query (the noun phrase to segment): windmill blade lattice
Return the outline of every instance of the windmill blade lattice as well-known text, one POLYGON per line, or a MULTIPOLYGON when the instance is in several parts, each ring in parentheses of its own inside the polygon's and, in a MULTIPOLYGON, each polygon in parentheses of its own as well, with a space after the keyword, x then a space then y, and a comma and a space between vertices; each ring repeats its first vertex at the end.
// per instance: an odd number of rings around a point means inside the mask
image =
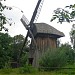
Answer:
POLYGON ((37 11, 36 18, 35 16, 34 24, 36 22, 38 18, 42 8, 44 0, 42 0, 37 11))
POLYGON ((42 7, 40 4, 44 5, 43 4, 43 1, 45 0, 38 0, 38 2, 34 11, 30 22, 30 27, 34 21, 38 11, 39 7, 39 6, 42 7))
POLYGON ((25 21, 28 26, 29 22, 27 18, 23 15, 22 17, 25 21))
POLYGON ((28 28, 29 22, 27 18, 23 15, 21 19, 21 21, 26 29, 28 30, 28 28))

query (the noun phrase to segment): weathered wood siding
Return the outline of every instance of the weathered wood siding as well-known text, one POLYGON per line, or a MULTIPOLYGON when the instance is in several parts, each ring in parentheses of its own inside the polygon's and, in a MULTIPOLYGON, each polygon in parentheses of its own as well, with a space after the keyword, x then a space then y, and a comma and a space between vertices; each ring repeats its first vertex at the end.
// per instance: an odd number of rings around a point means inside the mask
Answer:
POLYGON ((39 36, 35 37, 35 39, 37 46, 37 50, 35 47, 34 43, 32 41, 31 44, 29 54, 29 58, 33 58, 33 62, 32 65, 34 66, 38 66, 39 65, 38 62, 39 58, 50 48, 56 48, 57 38, 55 38, 48 36, 44 37, 46 36, 39 36))
POLYGON ((35 38, 37 45, 38 50, 45 50, 49 48, 56 48, 57 43, 57 39, 56 38, 46 37, 38 37, 36 38, 35 38))

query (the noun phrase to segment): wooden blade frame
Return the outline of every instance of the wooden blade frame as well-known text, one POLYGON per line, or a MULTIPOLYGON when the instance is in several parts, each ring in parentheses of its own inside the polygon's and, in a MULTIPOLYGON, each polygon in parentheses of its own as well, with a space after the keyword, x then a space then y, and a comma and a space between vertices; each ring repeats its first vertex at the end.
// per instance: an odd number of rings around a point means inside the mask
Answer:
POLYGON ((30 22, 30 25, 32 25, 35 19, 37 12, 37 11, 42 0, 38 0, 38 2, 34 11, 30 22))
POLYGON ((28 30, 28 22, 29 22, 25 16, 23 15, 21 19, 21 21, 26 29, 28 30), (26 24, 26 22, 27 22, 27 23, 26 24))

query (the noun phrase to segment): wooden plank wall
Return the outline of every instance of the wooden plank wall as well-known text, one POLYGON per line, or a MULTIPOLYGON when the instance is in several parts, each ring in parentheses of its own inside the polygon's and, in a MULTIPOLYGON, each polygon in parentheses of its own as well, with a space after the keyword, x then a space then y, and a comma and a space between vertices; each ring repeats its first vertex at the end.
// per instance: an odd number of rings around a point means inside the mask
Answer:
POLYGON ((56 43, 57 43, 55 38, 45 37, 38 37, 35 39, 37 44, 37 48, 40 50, 44 50, 43 51, 46 49, 51 48, 56 48, 56 43))
POLYGON ((33 58, 33 62, 32 63, 33 63, 33 66, 38 66, 38 64, 37 61, 40 59, 41 56, 48 50, 48 48, 56 48, 56 38, 52 38, 48 36, 48 37, 36 37, 35 40, 37 44, 37 48, 38 48, 38 50, 36 50, 36 48, 34 47, 34 43, 33 42, 31 42, 31 48, 29 52, 29 58, 33 58), (34 49, 33 49, 34 48, 34 49))

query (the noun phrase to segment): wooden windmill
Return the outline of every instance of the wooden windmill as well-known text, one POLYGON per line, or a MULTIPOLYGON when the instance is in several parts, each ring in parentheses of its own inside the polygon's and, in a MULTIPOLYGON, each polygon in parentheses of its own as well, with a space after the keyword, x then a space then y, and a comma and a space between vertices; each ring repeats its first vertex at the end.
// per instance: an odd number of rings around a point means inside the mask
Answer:
POLYGON ((56 44, 57 38, 64 36, 64 34, 51 26, 47 24, 43 23, 35 23, 33 22, 37 19, 38 15, 37 17, 40 8, 40 11, 43 4, 43 1, 45 0, 38 0, 38 2, 32 16, 31 20, 29 24, 27 24, 28 20, 27 19, 24 15, 22 16, 21 21, 25 27, 28 31, 26 36, 25 39, 23 47, 24 47, 24 46, 26 43, 28 36, 31 38, 31 43, 29 53, 29 64, 33 64, 31 65, 38 67, 39 66, 39 62, 38 61, 42 54, 49 48, 54 48, 52 47, 56 48, 56 44))

